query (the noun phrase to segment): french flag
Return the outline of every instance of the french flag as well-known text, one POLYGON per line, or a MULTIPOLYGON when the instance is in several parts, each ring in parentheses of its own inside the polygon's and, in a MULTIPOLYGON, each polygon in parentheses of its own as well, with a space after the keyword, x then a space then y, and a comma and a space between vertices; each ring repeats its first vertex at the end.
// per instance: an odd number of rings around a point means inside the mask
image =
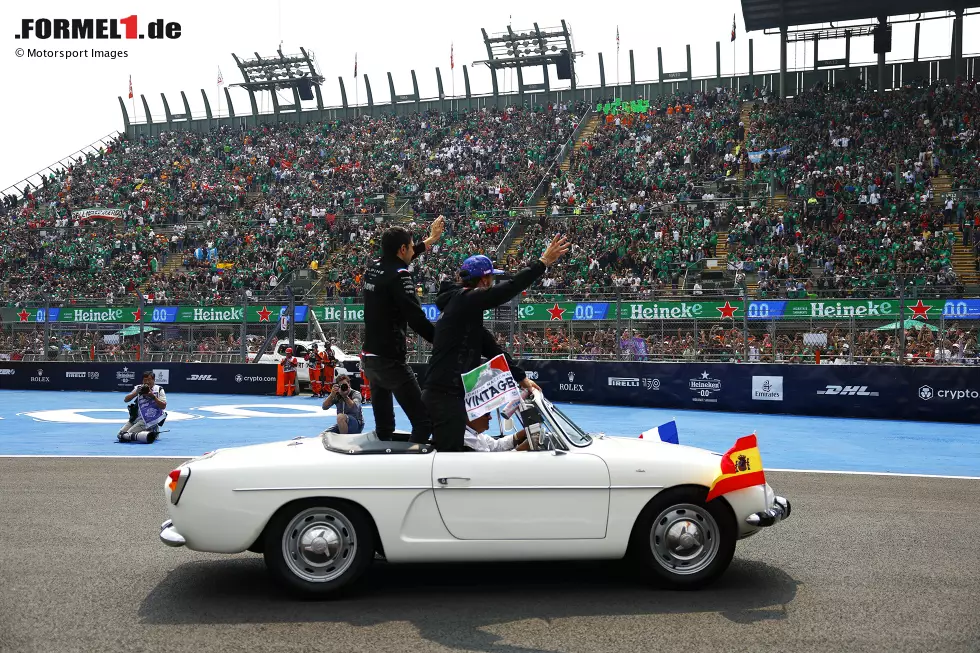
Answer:
POLYGON ((640 439, 649 438, 658 438, 664 442, 674 444, 679 444, 678 433, 675 420, 671 421, 644 432, 639 436, 640 439))

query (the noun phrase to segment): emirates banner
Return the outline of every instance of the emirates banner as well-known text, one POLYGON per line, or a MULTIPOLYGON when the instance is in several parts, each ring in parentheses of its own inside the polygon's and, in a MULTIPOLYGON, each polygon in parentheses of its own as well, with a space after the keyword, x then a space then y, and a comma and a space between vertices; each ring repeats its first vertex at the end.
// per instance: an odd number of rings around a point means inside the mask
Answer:
MULTIPOLYGON (((868 320, 895 321, 903 317, 899 299, 846 299, 754 300, 746 303, 738 299, 722 301, 673 300, 655 301, 523 303, 516 309, 521 322, 705 320, 710 322, 727 321, 770 321, 868 320)), ((2 315, 4 323, 42 323, 46 321, 62 323, 140 323, 217 324, 241 323, 244 317, 248 323, 276 323, 289 307, 281 305, 218 306, 151 306, 141 312, 135 307, 50 308, 47 314, 43 308, 3 308, 2 315)), ((980 299, 930 299, 913 301, 905 300, 904 319, 939 320, 980 320, 980 299)), ((305 323, 310 309, 320 322, 364 323, 364 306, 359 303, 311 307, 300 305, 295 306, 294 323, 305 323)), ((432 322, 439 318, 440 312, 434 304, 422 304, 423 311, 432 322)), ((484 313, 484 320, 492 320, 494 313, 489 310, 484 313)))

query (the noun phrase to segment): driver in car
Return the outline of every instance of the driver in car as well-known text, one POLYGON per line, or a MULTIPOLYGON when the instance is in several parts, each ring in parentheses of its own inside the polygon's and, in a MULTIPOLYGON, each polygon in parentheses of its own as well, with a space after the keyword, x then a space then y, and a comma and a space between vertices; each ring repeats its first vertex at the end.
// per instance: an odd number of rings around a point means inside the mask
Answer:
POLYGON ((522 430, 514 434, 495 438, 484 433, 489 427, 491 416, 487 413, 473 420, 467 421, 464 437, 464 448, 474 451, 483 452, 493 452, 517 450, 524 451, 529 449, 526 430, 522 430))

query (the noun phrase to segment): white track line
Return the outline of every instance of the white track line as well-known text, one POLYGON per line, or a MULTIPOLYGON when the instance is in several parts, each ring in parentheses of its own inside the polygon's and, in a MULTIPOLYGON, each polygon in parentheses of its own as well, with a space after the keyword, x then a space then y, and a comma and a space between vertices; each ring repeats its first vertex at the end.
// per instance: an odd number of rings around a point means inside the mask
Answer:
POLYGON ((882 476, 916 477, 929 478, 955 479, 974 480, 980 480, 980 477, 974 476, 944 475, 911 473, 881 472, 849 471, 825 470, 790 469, 776 468, 770 468, 765 471, 802 473, 825 474, 861 475, 882 476))
MULTIPOLYGON (((980 476, 945 475, 910 473, 821 470, 771 468, 766 471, 801 473, 884 476, 930 478, 968 480, 980 480, 980 476)), ((48 458, 81 459, 87 458, 98 459, 190 459, 194 456, 178 455, 167 456, 163 455, 62 455, 50 454, 34 455, 0 454, 0 458, 48 458)))

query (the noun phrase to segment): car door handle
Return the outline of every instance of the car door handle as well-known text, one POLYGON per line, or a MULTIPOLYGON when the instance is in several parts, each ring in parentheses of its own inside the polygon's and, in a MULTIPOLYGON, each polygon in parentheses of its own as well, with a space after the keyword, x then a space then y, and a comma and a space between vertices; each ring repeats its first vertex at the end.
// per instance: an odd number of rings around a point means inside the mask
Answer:
POLYGON ((455 480, 468 481, 472 480, 468 477, 441 477, 437 479, 439 484, 444 486, 447 485, 450 480, 455 480))

